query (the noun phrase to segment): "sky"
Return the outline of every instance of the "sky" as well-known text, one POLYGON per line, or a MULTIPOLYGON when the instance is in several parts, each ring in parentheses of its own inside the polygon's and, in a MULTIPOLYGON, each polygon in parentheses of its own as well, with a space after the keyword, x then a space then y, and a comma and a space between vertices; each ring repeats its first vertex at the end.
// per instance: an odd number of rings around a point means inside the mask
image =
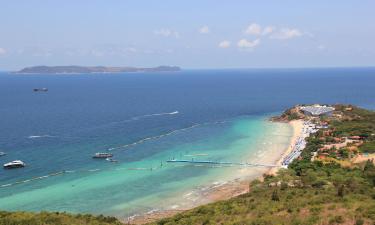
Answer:
POLYGON ((126 66, 149 67, 161 65, 174 65, 189 69, 232 68, 348 67, 367 66, 375 66, 375 0, 316 0, 312 1, 290 0, 265 0, 261 1, 243 0, 132 0, 66 0, 62 1, 52 0, 0 0, 0 70, 16 70, 28 66, 43 65, 126 66))

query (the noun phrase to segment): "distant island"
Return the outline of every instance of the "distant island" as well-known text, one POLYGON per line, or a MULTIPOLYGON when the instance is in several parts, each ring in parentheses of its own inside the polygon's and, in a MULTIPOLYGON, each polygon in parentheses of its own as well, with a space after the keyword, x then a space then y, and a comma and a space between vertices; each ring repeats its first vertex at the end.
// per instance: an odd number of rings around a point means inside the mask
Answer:
POLYGON ((87 66, 36 66, 32 67, 27 67, 15 73, 32 74, 36 73, 41 74, 72 74, 95 73, 116 73, 137 72, 171 72, 180 71, 182 68, 175 66, 161 66, 149 68, 125 67, 117 67, 95 66, 91 66, 93 67, 87 66))

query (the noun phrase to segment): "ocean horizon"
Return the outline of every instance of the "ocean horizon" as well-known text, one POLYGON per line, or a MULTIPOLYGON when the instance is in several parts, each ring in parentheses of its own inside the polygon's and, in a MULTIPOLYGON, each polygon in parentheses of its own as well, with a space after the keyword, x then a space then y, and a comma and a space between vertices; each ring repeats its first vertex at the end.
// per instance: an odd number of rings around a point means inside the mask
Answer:
POLYGON ((28 165, 22 169, 0 171, 0 208, 5 210, 48 211, 61 211, 113 215, 121 218, 157 210, 182 209, 209 202, 204 196, 211 187, 225 184, 237 179, 252 179, 266 172, 264 168, 198 166, 166 163, 170 159, 200 160, 263 163, 269 163, 279 158, 289 143, 292 133, 291 127, 287 124, 269 122, 268 118, 294 105, 318 103, 329 104, 339 103, 356 105, 375 110, 375 67, 359 68, 228 69, 214 70, 183 70, 179 72, 63 75, 23 75, 4 72, 0 73, 0 109, 1 121, 0 150, 8 154, 0 159, 1 164, 20 158, 28 165), (95 152, 112 152, 117 163, 92 159, 95 152), (48 88, 48 92, 33 92, 34 88, 48 88))

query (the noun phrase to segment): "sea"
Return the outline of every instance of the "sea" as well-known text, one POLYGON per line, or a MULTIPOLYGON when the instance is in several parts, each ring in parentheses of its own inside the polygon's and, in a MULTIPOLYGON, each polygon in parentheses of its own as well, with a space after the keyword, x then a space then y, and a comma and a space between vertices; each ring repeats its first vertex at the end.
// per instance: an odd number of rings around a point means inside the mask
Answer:
POLYGON ((0 158, 0 164, 19 159, 27 163, 25 168, 0 171, 0 210, 49 211, 60 211, 109 215, 121 218, 162 210, 183 209, 210 202, 205 197, 209 192, 222 185, 241 179, 252 179, 262 175, 267 168, 239 165, 243 163, 272 164, 290 144, 292 129, 288 124, 272 123, 269 118, 296 104, 320 103, 325 104, 344 103, 375 110, 375 68, 308 68, 304 69, 253 69, 185 70, 173 72, 106 74, 61 74, 57 75, 0 73, 0 150, 7 154, 0 158), (167 163, 170 159, 197 161, 232 162, 237 165, 177 163, 167 163), (113 154, 113 162, 91 157, 97 152, 108 152, 113 154), (48 88, 47 92, 34 92, 33 88, 48 88))

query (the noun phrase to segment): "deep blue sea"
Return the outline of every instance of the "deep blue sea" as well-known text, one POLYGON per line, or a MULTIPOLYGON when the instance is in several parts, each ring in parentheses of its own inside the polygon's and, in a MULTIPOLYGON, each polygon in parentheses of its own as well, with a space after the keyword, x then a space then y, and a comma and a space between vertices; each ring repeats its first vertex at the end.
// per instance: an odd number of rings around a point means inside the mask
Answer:
MULTIPOLYGON (((0 210, 44 210, 98 213, 123 217, 130 214, 145 212, 158 208, 165 209, 184 207, 183 201, 198 202, 190 197, 194 190, 203 190, 206 185, 215 184, 231 179, 239 168, 219 168, 170 165, 164 161, 172 158, 232 161, 245 161, 262 162, 263 152, 284 148, 288 143, 291 129, 286 125, 274 124, 267 121, 268 117, 296 104, 307 103, 349 103, 375 110, 375 68, 333 68, 329 69, 252 69, 230 70, 184 70, 180 72, 156 73, 94 74, 66 75, 25 75, 2 72, 0 78, 0 149, 8 154, 0 159, 1 164, 17 159, 25 161, 28 165, 23 169, 0 170, 0 210), (96 152, 111 151, 118 163, 111 163, 104 160, 94 160, 90 157, 96 152), (33 92, 34 88, 49 88, 48 92, 33 92)), ((261 173, 256 168, 253 173, 261 173)))

